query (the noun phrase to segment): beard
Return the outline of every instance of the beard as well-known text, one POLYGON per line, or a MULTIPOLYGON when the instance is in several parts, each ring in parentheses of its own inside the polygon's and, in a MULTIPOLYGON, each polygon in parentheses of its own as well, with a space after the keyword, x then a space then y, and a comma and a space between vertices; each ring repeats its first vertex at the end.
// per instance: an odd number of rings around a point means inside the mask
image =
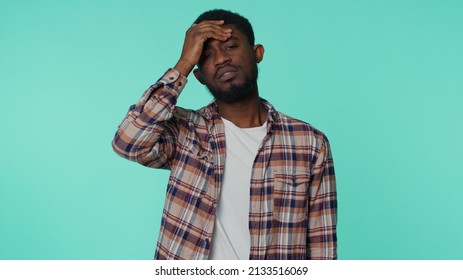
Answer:
POLYGON ((239 101, 246 98, 248 96, 257 88, 257 81, 258 73, 257 64, 252 64, 251 75, 250 77, 245 77, 245 81, 241 84, 232 82, 227 90, 223 90, 206 85, 206 86, 211 93, 215 99, 227 103, 231 103, 239 101))

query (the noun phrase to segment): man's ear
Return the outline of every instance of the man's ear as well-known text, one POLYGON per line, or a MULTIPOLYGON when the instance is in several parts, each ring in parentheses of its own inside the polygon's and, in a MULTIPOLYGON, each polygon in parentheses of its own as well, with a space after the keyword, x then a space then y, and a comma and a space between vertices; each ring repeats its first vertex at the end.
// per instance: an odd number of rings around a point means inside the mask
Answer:
POLYGON ((259 44, 257 44, 253 46, 254 53, 256 60, 257 63, 260 63, 263 59, 264 53, 264 49, 263 45, 259 44))
POLYGON ((199 82, 204 85, 204 83, 205 85, 204 80, 199 70, 199 68, 198 70, 197 68, 193 70, 194 75, 199 82))

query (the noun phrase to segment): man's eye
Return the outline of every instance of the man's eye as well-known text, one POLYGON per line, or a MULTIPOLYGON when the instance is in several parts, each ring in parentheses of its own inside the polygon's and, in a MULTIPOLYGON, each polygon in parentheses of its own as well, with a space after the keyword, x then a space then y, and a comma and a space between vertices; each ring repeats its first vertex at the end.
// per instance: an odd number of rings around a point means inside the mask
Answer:
POLYGON ((231 46, 227 46, 226 49, 229 50, 233 49, 237 47, 236 45, 229 45, 231 46))
POLYGON ((208 58, 212 56, 212 54, 210 53, 205 53, 202 57, 203 60, 208 58))

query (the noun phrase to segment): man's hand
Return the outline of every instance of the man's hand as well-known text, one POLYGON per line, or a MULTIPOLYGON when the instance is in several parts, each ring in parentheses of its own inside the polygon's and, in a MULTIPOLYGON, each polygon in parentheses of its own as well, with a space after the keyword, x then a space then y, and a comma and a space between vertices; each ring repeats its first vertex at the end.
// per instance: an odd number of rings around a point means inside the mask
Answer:
POLYGON ((185 76, 188 76, 198 62, 201 56, 204 44, 209 39, 214 39, 222 41, 228 40, 231 36, 232 29, 223 27, 224 21, 222 20, 214 20, 210 21, 204 21, 198 24, 194 24, 187 30, 182 52, 181 56, 174 68, 185 76))

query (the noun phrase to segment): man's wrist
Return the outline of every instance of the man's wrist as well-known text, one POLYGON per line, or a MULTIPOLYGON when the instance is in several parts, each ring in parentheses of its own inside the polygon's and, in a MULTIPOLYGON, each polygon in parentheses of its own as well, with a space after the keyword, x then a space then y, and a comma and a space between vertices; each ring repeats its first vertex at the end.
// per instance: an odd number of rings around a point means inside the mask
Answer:
POLYGON ((174 69, 178 71, 181 74, 186 77, 187 77, 192 70, 193 70, 194 67, 195 66, 190 63, 181 59, 180 59, 174 67, 174 69))

